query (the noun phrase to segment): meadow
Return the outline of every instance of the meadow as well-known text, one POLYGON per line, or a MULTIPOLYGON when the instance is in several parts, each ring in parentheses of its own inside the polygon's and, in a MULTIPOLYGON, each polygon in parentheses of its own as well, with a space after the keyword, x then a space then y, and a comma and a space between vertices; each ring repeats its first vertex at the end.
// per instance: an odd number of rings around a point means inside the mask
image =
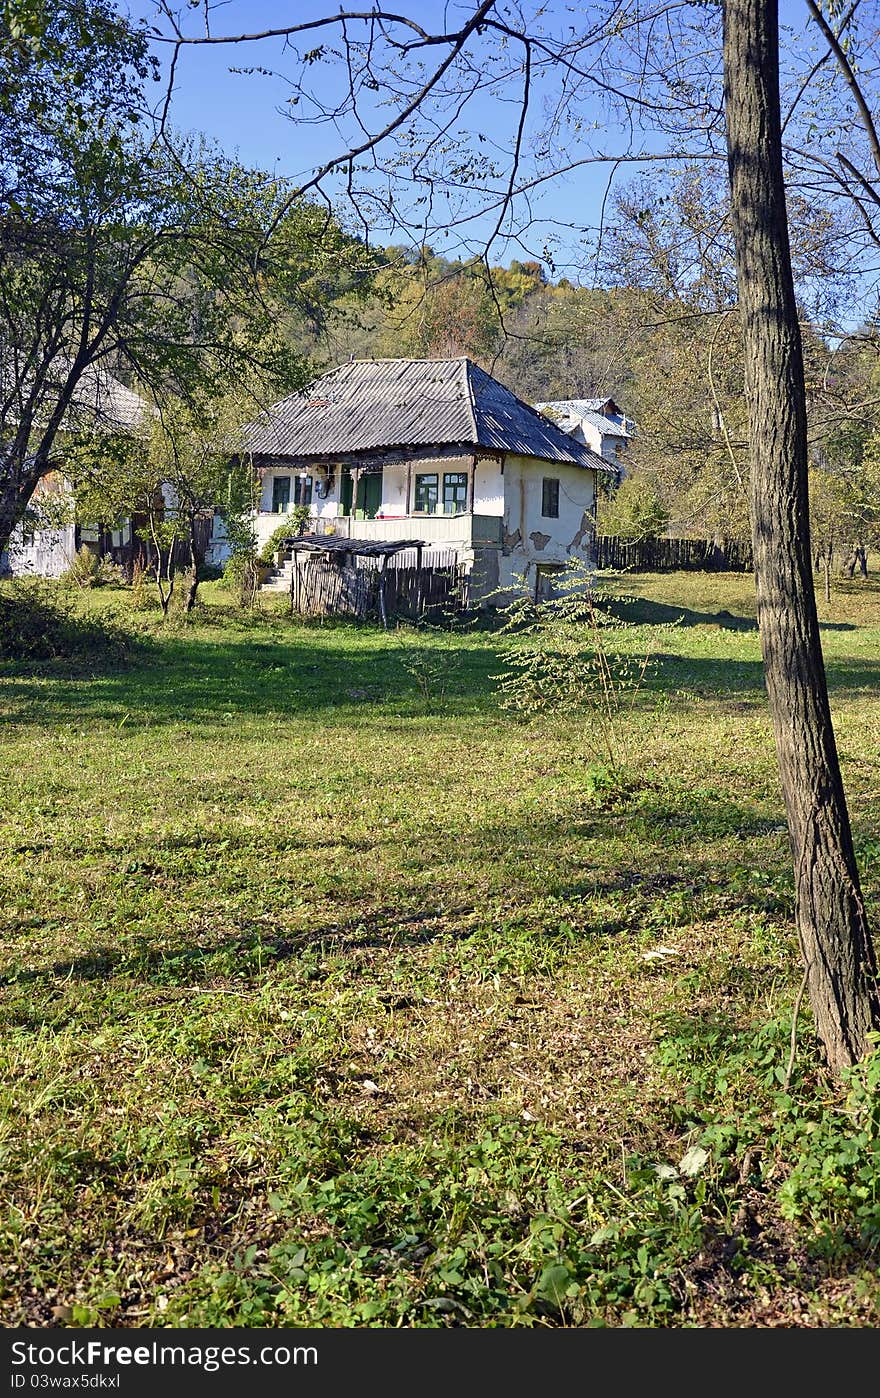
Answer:
MULTIPOLYGON (((101 588, 65 603, 86 641, 0 664, 3 758, 0 815, 0 1323, 9 1326, 878 1326, 880 1063, 871 1058, 841 1087, 825 1076, 806 1006, 791 1029, 801 975, 792 918, 792 882, 748 576, 679 574, 617 577, 617 648, 653 662, 620 723, 621 768, 608 770, 590 714, 552 713, 529 723, 498 702, 508 638, 489 627, 450 630, 297 623, 270 605, 243 613, 212 583, 193 621, 163 626, 156 608, 135 611, 125 588, 101 588)), ((880 923, 880 581, 836 581, 831 604, 820 603, 829 684, 865 893, 875 929, 880 923)))

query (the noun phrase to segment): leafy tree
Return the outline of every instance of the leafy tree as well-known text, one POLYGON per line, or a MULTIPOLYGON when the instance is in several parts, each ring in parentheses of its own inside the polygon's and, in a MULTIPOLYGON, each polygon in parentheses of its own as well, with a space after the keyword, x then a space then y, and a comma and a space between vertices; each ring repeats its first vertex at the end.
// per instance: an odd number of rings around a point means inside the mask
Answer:
POLYGON ((361 246, 315 205, 291 203, 285 188, 194 141, 159 138, 146 119, 144 83, 150 71, 146 34, 123 21, 105 0, 61 1, 36 36, 12 21, 21 7, 8 5, 0 27, 4 64, 0 93, 0 476, 0 549, 23 516, 39 480, 59 461, 70 433, 87 430, 105 415, 107 373, 122 375, 159 403, 169 393, 197 401, 216 384, 233 383, 256 372, 290 388, 303 381, 308 369, 283 325, 295 313, 320 319, 323 275, 360 266, 361 246))
POLYGON ((606 505, 600 505, 598 526, 601 533, 637 541, 655 538, 665 534, 669 527, 670 516, 658 492, 644 472, 636 475, 625 477, 606 505))

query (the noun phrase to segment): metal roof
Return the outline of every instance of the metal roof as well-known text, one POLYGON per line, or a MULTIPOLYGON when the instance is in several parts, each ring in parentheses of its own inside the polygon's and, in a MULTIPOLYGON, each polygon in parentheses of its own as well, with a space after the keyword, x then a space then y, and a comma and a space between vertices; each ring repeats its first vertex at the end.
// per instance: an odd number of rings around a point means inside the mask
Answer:
POLYGON ((80 378, 73 396, 70 413, 71 418, 83 416, 90 422, 108 430, 119 429, 129 431, 143 425, 151 417, 156 415, 156 409, 139 395, 120 382, 115 376, 102 366, 93 365, 86 368, 80 378))
POLYGON ((401 551, 426 547, 426 541, 417 539, 397 541, 378 541, 339 537, 327 535, 308 534, 300 536, 291 536, 285 543, 292 551, 318 552, 389 557, 401 551))
POLYGON ((291 459, 329 459, 384 450, 462 445, 606 471, 611 468, 593 451, 572 438, 467 358, 440 360, 386 359, 352 361, 324 374, 303 391, 280 401, 243 429, 246 449, 255 455, 291 459))
POLYGON ((539 411, 552 413, 555 421, 567 432, 584 422, 589 423, 606 436, 610 435, 628 438, 631 434, 626 418, 619 410, 611 399, 577 399, 573 400, 558 400, 541 403, 536 405, 539 411), (609 404, 616 409, 614 413, 603 411, 609 404))
MULTIPOLYGON (((102 363, 93 363, 86 366, 79 377, 63 420, 63 427, 68 430, 85 427, 109 431, 133 431, 157 415, 157 409, 137 393, 127 387, 102 363)), ((47 376, 45 397, 51 407, 53 391, 59 393, 66 385, 72 367, 69 358, 59 356, 54 365, 54 371, 47 376)), ((0 362, 0 392, 13 397, 16 385, 15 371, 11 364, 0 362)))

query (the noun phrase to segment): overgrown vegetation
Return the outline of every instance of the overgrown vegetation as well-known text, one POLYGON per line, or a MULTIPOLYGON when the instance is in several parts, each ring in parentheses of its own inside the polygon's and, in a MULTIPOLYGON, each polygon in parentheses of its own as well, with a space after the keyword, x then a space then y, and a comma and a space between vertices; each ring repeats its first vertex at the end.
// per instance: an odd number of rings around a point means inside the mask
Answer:
MULTIPOLYGON (((506 638, 487 631, 390 633, 338 624, 298 626, 268 603, 241 614, 216 584, 203 584, 205 605, 182 631, 163 626, 157 601, 134 613, 121 589, 62 594, 77 624, 152 635, 125 669, 93 657, 88 673, 52 662, 7 661, 0 686, 6 737, 0 855, 2 886, 2 1319, 8 1325, 877 1325, 878 1207, 876 1060, 852 1074, 842 1094, 825 1079, 803 1008, 790 1080, 791 1018, 800 983, 786 847, 748 578, 696 575, 626 577, 618 648, 657 659, 625 720, 641 782, 612 792, 591 780, 582 715, 551 711, 531 725, 502 709, 496 680, 506 638), (423 685, 406 658, 454 655, 445 684, 423 685)), ((874 580, 839 586, 823 635, 867 897, 880 893, 880 831, 876 795, 879 594, 874 580)))
MULTIPOLYGON (((83 612, 65 592, 42 579, 33 578, 5 584, 0 592, 0 661, 69 660, 86 662, 97 667, 121 664, 133 651, 133 639, 128 629, 111 616, 96 617, 83 612)), ((111 581, 109 576, 88 571, 85 562, 71 581, 75 586, 86 588, 111 581)))

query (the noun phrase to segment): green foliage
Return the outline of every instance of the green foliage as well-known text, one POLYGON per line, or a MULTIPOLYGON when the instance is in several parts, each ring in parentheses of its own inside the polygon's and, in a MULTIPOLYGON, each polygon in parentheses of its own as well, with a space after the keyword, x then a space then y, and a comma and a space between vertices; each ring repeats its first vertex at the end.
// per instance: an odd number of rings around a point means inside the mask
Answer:
POLYGON ((123 580, 119 569, 109 560, 101 557, 87 546, 83 545, 74 556, 70 564, 61 577, 62 582, 78 588, 91 588, 113 583, 119 584, 123 580))
POLYGON ((666 533, 670 523, 670 514, 653 482, 640 473, 625 478, 606 504, 601 505, 599 524, 602 533, 636 541, 656 538, 666 533))
POLYGON ((133 648, 130 634, 111 618, 94 619, 79 612, 72 600, 50 584, 34 579, 5 584, 0 597, 0 658, 7 661, 76 660, 98 665, 123 663, 131 654, 133 648))
POLYGON ((636 659, 618 644, 626 623, 613 615, 601 591, 602 581, 584 565, 574 562, 559 577, 553 597, 536 605, 523 593, 507 609, 507 626, 517 637, 505 650, 506 670, 498 677, 502 706, 532 721, 556 712, 581 716, 586 721, 580 740, 586 751, 597 749, 612 770, 620 767, 624 748, 623 723, 643 685, 650 663, 650 654, 636 659))
POLYGON ((15 509, 0 521, 0 536, 7 536, 51 462, 59 431, 77 462, 81 489, 103 496, 100 520, 118 521, 121 496, 151 489, 115 440, 139 425, 149 437, 154 402, 182 454, 180 427, 187 412, 196 436, 214 432, 218 416, 207 403, 251 392, 248 417, 273 397, 300 387, 312 371, 295 341, 295 323, 323 324, 328 278, 357 284, 370 273, 370 261, 358 240, 346 235, 324 209, 292 201, 283 182, 222 156, 202 141, 142 130, 150 104, 144 87, 153 70, 144 29, 131 26, 102 0, 59 4, 36 33, 8 39, 9 69, 0 99, 4 202, 9 210, 0 257, 0 339, 18 346, 16 375, 0 403, 0 437, 11 446, 4 454, 4 477, 15 484, 15 509), (140 424, 117 420, 108 368, 112 362, 125 381, 150 395, 140 424), (111 481, 126 477, 124 490, 111 481))
POLYGON ((287 540, 301 533, 308 522, 310 515, 309 506, 300 505, 294 507, 285 517, 282 523, 278 525, 265 542, 257 555, 258 561, 265 565, 274 565, 277 553, 287 540))
POLYGON ((833 1256, 857 1247, 873 1253, 880 1244, 880 1054, 876 1051, 846 1074, 844 1100, 830 1103, 818 1119, 800 1122, 800 1151, 791 1170, 779 1190, 783 1216, 806 1223, 814 1234, 813 1247, 833 1256))

